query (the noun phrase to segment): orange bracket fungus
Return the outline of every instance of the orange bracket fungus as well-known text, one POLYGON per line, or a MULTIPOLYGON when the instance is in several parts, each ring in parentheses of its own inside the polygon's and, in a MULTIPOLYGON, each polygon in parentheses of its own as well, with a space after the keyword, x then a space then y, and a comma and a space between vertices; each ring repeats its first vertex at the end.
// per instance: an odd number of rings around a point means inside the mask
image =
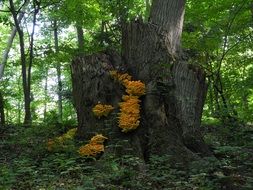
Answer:
POLYGON ((140 107, 139 103, 140 101, 137 96, 123 96, 123 102, 119 103, 120 107, 119 120, 119 126, 122 130, 122 132, 126 132, 131 131, 135 129, 139 126, 140 120, 139 122, 140 114, 140 107))
POLYGON ((126 92, 130 95, 137 96, 139 97, 145 94, 145 84, 140 81, 128 81, 126 85, 126 92))
POLYGON ((78 153, 82 156, 90 156, 94 157, 103 152, 104 152, 104 144, 103 146, 104 141, 108 139, 109 138, 105 137, 101 134, 98 134, 91 138, 91 139, 88 144, 84 145, 79 148, 78 153))
POLYGON ((118 81, 122 83, 124 85, 129 81, 131 81, 132 77, 131 75, 130 77, 130 75, 126 73, 122 74, 116 71, 117 70, 113 70, 109 72, 111 73, 110 74, 113 79, 118 81))
POLYGON ((119 126, 122 130, 122 132, 127 132, 131 131, 135 129, 139 126, 140 122, 139 120, 140 118, 140 102, 139 97, 145 94, 145 84, 138 80, 139 81, 134 81, 130 75, 126 73, 122 74, 114 70, 109 72, 111 73, 110 74, 113 79, 117 80, 124 85, 126 89, 126 93, 130 94, 129 95, 125 95, 122 97, 123 101, 119 103, 120 108, 119 119, 119 126))
POLYGON ((108 116, 108 115, 114 108, 113 106, 109 105, 97 104, 92 110, 95 116, 97 116, 99 118, 103 116, 106 116, 104 117, 108 116))

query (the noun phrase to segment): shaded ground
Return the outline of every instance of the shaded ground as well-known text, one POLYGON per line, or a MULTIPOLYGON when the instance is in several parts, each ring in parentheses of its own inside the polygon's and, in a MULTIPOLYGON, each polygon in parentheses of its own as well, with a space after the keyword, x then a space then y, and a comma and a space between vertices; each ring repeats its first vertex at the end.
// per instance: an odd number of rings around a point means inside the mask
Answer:
POLYGON ((54 152, 48 152, 46 146, 47 140, 67 131, 54 126, 38 126, 28 129, 18 126, 7 126, 0 129, 0 189, 47 189, 68 189, 89 190, 93 189, 110 190, 131 189, 136 190, 168 189, 191 190, 189 189, 212 190, 222 189, 235 190, 253 190, 253 128, 249 126, 245 127, 204 126, 202 127, 205 134, 205 140, 212 148, 216 157, 202 159, 202 160, 190 163, 187 167, 181 163, 174 164, 170 163, 170 155, 159 157, 152 157, 147 165, 146 170, 141 172, 137 169, 141 161, 137 158, 125 155, 120 158, 115 158, 113 154, 104 159, 96 161, 92 159, 83 158, 78 155, 76 149, 82 142, 74 141, 67 149, 54 152))

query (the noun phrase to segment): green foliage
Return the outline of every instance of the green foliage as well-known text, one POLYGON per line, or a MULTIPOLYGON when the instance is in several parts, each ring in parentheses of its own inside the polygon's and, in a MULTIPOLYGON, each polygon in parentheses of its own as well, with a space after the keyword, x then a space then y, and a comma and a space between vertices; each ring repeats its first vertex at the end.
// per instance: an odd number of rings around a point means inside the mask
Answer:
MULTIPOLYGON (((129 155, 116 156, 111 152, 107 152, 99 161, 91 158, 87 159, 79 156, 76 151, 70 148, 60 152, 49 153, 46 148, 47 139, 60 135, 68 131, 54 126, 35 126, 29 129, 18 126, 8 126, 0 130, 0 133, 3 138, 0 145, 1 149, 0 163, 0 188, 3 189, 62 189, 97 189, 106 190, 125 189, 142 190, 165 189, 194 189, 213 190, 225 188, 226 189, 252 189, 253 185, 252 166, 252 144, 251 140, 252 128, 242 128, 238 127, 238 131, 233 134, 233 138, 230 137, 231 131, 219 126, 214 127, 210 126, 205 136, 213 140, 208 142, 215 152, 215 157, 200 158, 199 160, 188 163, 181 163, 171 159, 173 155, 155 156, 151 156, 149 160, 145 163, 139 158, 129 155)), ((79 146, 82 142, 75 141, 75 146, 79 146)))
MULTIPOLYGON (((49 1, 41 1, 42 8, 38 17, 35 37, 34 60, 32 74, 32 116, 35 123, 47 121, 54 124, 54 113, 57 117, 57 78, 56 65, 60 63, 62 72, 63 94, 71 94, 71 74, 69 64, 73 56, 82 53, 89 54, 111 48, 121 51, 122 29, 123 23, 139 18, 144 18, 147 22, 150 9, 150 0, 143 1, 139 0, 126 1, 110 0, 90 0, 86 1, 78 0, 49 1), (81 26, 84 31, 84 51, 77 50, 76 35, 76 26, 81 26), (59 52, 55 53, 52 23, 57 19, 59 40, 59 52), (46 90, 46 80, 49 82, 46 90)), ((231 0, 213 1, 203 0, 187 0, 182 43, 188 62, 194 64, 199 65, 206 70, 209 86, 204 115, 208 117, 218 118, 225 121, 227 117, 231 116, 244 123, 252 122, 253 106, 252 82, 253 78, 252 55, 252 14, 250 10, 251 0, 231 0), (215 86, 223 90, 222 95, 216 90, 215 86), (226 105, 222 102, 225 97, 226 105)), ((14 41, 5 71, 4 79, 1 83, 1 89, 4 93, 6 117, 8 123, 21 123, 24 116, 22 81, 19 56, 18 37, 14 41)), ((4 52, 11 27, 11 14, 7 12, 0 12, 0 28, 1 42, 0 51, 4 52)), ((70 97, 63 99, 63 122, 75 121, 76 117, 70 97)), ((31 28, 32 14, 28 14, 23 25, 31 28)), ((3 1, 0 8, 7 11, 8 1, 3 1)), ((25 30, 25 41, 29 42, 26 28, 25 30)), ((32 6, 28 5, 28 12, 32 12, 32 6)), ((156 67, 164 67, 163 63, 156 67)), ((16 0, 16 4, 21 3, 16 0)))
POLYGON ((208 93, 204 115, 218 118, 222 120, 227 120, 231 116, 245 122, 252 122, 251 96, 252 98, 251 67, 252 64, 250 60, 252 49, 252 37, 250 37, 252 32, 252 13, 250 9, 252 2, 248 0, 243 1, 237 0, 210 1, 202 0, 188 1, 186 11, 184 29, 182 43, 190 62, 201 66, 206 71, 209 85, 208 93))
POLYGON ((10 189, 13 184, 14 184, 16 180, 15 179, 15 174, 8 165, 2 164, 0 164, 0 187, 3 188, 3 187, 7 189, 10 189))

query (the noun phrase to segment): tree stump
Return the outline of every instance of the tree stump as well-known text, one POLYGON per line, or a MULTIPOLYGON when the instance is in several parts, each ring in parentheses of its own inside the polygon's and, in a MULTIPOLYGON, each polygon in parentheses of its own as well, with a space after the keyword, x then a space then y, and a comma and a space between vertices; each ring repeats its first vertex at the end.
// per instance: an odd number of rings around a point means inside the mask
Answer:
MULTIPOLYGON (((141 119, 140 126, 134 131, 127 133, 122 133, 118 125, 118 118, 119 108, 118 103, 122 101, 122 97, 125 93, 124 87, 110 76, 109 71, 117 68, 124 67, 118 56, 107 52, 88 56, 80 56, 73 60, 72 65, 73 92, 74 104, 77 110, 78 126, 78 133, 79 137, 87 140, 97 133, 101 133, 109 138, 109 145, 119 146, 115 153, 119 155, 126 154, 132 154, 146 160, 152 155, 161 155, 170 154, 183 158, 197 158, 196 152, 203 156, 211 154, 208 148, 203 142, 199 131, 201 115, 206 91, 205 75, 199 68, 189 65, 183 62, 173 63, 168 69, 168 75, 164 77, 160 77, 146 80, 143 78, 146 85, 146 94, 141 99, 141 119), (116 108, 112 114, 107 117, 96 118, 91 109, 98 103, 109 104, 116 108)), ((108 151, 115 151, 115 148, 108 151)))
POLYGON ((116 151, 120 154, 124 154, 129 153, 147 160, 153 155, 165 155, 170 154, 177 160, 184 160, 195 159, 201 156, 207 156, 212 154, 203 141, 200 132, 200 125, 203 107, 207 89, 205 78, 205 73, 199 68, 195 66, 187 64, 182 58, 180 46, 180 39, 182 28, 182 24, 184 9, 184 1, 167 0, 169 1, 154 0, 152 5, 150 21, 147 23, 137 20, 125 25, 124 32, 122 36, 122 54, 120 57, 116 52, 110 51, 88 56, 78 56, 72 62, 73 96, 78 118, 78 130, 80 137, 89 138, 92 134, 101 133, 109 137, 109 145, 118 145, 116 143, 127 142, 116 151), (109 71, 115 69, 126 72, 133 76, 134 80, 140 80, 146 84, 146 92, 145 96, 141 97, 141 116, 140 125, 136 130, 126 134, 121 132, 118 126, 117 119, 118 105, 124 92, 124 88, 110 77, 109 71), (94 117, 91 110, 98 102, 110 104, 117 108, 111 116, 107 119, 98 119, 94 117))

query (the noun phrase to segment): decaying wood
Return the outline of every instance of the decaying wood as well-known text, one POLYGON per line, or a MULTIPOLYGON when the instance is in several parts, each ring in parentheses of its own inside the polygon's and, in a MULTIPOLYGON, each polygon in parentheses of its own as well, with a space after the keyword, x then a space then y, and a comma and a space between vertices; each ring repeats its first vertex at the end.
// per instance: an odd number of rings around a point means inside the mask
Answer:
POLYGON ((101 53, 96 55, 86 56, 80 56, 75 59, 72 64, 73 94, 74 102, 77 112, 79 127, 79 133, 80 138, 88 139, 96 133, 102 133, 110 138, 110 145, 120 145, 125 146, 117 149, 118 154, 132 153, 144 159, 148 159, 150 155, 157 154, 162 155, 167 154, 180 155, 184 158, 187 157, 196 158, 195 152, 204 155, 211 154, 204 144, 199 133, 200 121, 206 90, 206 86, 204 73, 200 69, 185 63, 181 63, 173 64, 169 69, 168 79, 163 81, 159 78, 146 82, 147 90, 146 95, 142 98, 141 123, 140 127, 135 131, 128 134, 121 133, 118 124, 118 104, 121 100, 122 95, 125 94, 123 86, 113 80, 109 75, 109 71, 116 68, 123 67, 118 56, 110 54, 101 53), (113 105, 116 109, 113 114, 107 118, 97 119, 92 112, 92 108, 99 102, 113 105))
POLYGON ((92 112, 93 107, 100 102, 115 105, 117 104, 121 97, 121 94, 119 86, 115 86, 108 72, 112 67, 110 60, 110 56, 105 54, 98 54, 85 57, 79 57, 74 60, 72 64, 73 95, 74 99, 74 102, 77 112, 79 127, 80 130, 83 130, 86 138, 90 132, 92 133, 96 130, 98 133, 103 131, 103 127, 100 121, 102 120, 97 120, 92 112))
POLYGON ((164 1, 160 0, 154 0, 151 11, 150 22, 144 23, 139 20, 131 22, 125 26, 122 38, 122 55, 121 57, 111 53, 104 53, 88 56, 80 56, 75 59, 72 64, 73 90, 73 96, 77 113, 79 125, 79 133, 86 137, 92 134, 89 133, 103 132, 109 136, 111 145, 124 141, 128 142, 120 149, 121 153, 125 153, 125 149, 131 149, 133 154, 147 160, 152 155, 163 155, 168 154, 173 155, 176 160, 183 159, 194 159, 200 156, 212 155, 203 141, 199 131, 203 106, 207 90, 205 78, 205 74, 200 68, 188 64, 181 59, 180 40, 184 10, 184 0, 175 1, 173 0, 164 1), (141 109, 141 123, 138 129, 128 134, 121 133, 117 125, 117 117, 112 116, 106 121, 112 121, 106 129, 105 125, 105 121, 96 119, 92 114, 91 109, 97 102, 108 103, 117 107, 117 103, 121 101, 121 97, 124 93, 124 89, 110 78, 108 71, 115 68, 119 68, 127 72, 135 78, 133 79, 143 81, 146 85, 146 94, 141 98, 142 102, 141 109), (167 12, 170 7, 173 7, 173 11, 167 12), (171 18, 166 21, 167 17, 171 18))

